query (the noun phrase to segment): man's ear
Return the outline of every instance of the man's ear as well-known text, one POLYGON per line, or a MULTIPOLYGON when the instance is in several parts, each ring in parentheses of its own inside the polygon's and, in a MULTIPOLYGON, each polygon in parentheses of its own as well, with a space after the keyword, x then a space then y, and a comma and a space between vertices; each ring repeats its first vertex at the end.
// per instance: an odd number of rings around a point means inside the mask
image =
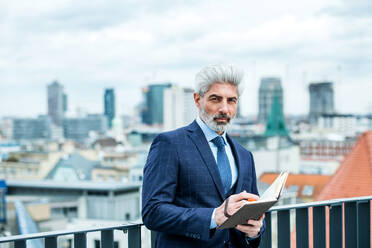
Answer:
POLYGON ((194 92, 193 97, 194 95, 194 100, 195 104, 199 110, 201 106, 201 97, 198 93, 194 92))

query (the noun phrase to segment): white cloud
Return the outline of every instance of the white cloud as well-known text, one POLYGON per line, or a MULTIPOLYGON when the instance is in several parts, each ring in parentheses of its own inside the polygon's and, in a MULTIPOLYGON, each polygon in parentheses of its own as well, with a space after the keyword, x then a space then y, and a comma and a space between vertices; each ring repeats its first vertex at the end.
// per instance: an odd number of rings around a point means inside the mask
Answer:
POLYGON ((202 1, 106 1, 80 2, 62 1, 0 2, 0 76, 0 115, 40 113, 45 110, 43 95, 34 91, 44 92, 47 84, 57 78, 65 87, 70 96, 69 103, 75 107, 80 106, 91 112, 102 110, 102 96, 104 88, 114 86, 117 90, 119 105, 131 109, 141 98, 140 88, 151 81, 174 81, 186 86, 193 85, 194 74, 205 64, 224 62, 234 63, 246 69, 247 90, 243 96, 243 113, 257 113, 257 94, 260 78, 268 75, 281 76, 285 93, 285 109, 287 113, 307 113, 307 86, 309 82, 327 79, 336 82, 337 99, 348 99, 344 101, 337 100, 339 112, 366 112, 371 103, 366 87, 372 80, 371 60, 372 50, 372 16, 364 10, 372 9, 369 1, 279 1, 264 1, 258 2, 241 0, 221 1, 206 0, 202 1), (28 95, 22 99, 32 102, 27 110, 4 107, 12 103, 12 95, 28 95), (360 100, 351 102, 347 96, 348 87, 355 88, 360 100), (35 86, 32 92, 21 90, 31 85, 35 86))

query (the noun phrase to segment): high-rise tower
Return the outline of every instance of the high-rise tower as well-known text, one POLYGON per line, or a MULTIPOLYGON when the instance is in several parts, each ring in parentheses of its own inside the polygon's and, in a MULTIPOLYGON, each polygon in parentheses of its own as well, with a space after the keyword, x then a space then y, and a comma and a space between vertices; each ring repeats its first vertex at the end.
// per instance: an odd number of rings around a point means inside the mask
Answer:
POLYGON ((63 119, 64 117, 64 113, 67 109, 67 95, 64 94, 63 89, 63 85, 59 84, 56 80, 54 82, 47 86, 48 109, 48 115, 51 119, 54 124, 58 126, 62 126, 63 119))
POLYGON ((309 88, 310 99, 310 103, 309 120, 311 124, 317 124, 319 117, 323 114, 334 114, 334 97, 333 82, 319 82, 317 83, 310 83, 309 88))
POLYGON ((142 118, 143 123, 153 125, 163 125, 164 121, 163 115, 164 101, 164 90, 171 87, 173 85, 170 83, 164 83, 162 84, 154 84, 150 85, 146 88, 143 91, 145 99, 145 107, 144 107, 142 115, 143 119, 142 118))
POLYGON ((112 128, 112 124, 113 120, 115 117, 115 98, 114 89, 110 88, 109 89, 105 89, 104 98, 104 115, 107 117, 108 125, 109 128, 112 128))

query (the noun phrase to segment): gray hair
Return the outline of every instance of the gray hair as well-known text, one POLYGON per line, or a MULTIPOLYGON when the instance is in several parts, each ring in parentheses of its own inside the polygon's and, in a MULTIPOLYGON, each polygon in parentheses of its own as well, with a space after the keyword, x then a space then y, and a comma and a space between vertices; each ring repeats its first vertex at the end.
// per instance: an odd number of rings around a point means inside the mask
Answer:
POLYGON ((238 91, 238 95, 240 96, 243 90, 241 83, 244 75, 243 71, 237 68, 232 65, 219 64, 215 65, 204 67, 200 72, 196 74, 195 81, 195 92, 202 96, 207 92, 213 84, 218 83, 227 83, 236 86, 238 91))

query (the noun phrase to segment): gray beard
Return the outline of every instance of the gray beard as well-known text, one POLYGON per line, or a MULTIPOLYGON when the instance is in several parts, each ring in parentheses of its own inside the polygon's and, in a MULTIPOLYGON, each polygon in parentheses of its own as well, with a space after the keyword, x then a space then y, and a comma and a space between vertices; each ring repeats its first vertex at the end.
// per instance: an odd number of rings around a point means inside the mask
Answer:
POLYGON ((199 112, 200 113, 200 117, 206 124, 209 127, 214 131, 217 132, 226 132, 230 126, 230 123, 234 116, 232 117, 231 118, 229 122, 225 124, 226 123, 218 123, 214 121, 215 116, 211 115, 209 115, 205 112, 203 108, 201 108, 199 112))

